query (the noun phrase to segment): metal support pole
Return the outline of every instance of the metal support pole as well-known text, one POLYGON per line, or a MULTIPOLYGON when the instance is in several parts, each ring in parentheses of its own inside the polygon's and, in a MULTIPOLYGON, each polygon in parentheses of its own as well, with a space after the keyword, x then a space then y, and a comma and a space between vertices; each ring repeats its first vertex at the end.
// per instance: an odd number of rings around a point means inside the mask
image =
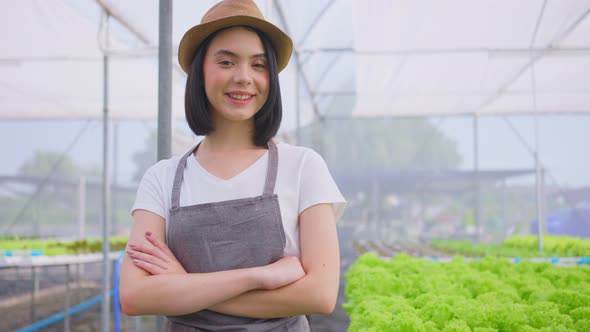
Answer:
POLYGON ((373 224, 375 228, 374 239, 377 240, 382 241, 384 240, 382 234, 383 231, 380 216, 379 210, 380 206, 380 193, 379 182, 377 177, 373 177, 372 182, 372 191, 371 195, 372 199, 372 214, 373 224))
MULTIPOLYGON (((536 210, 537 224, 538 246, 538 251, 543 251, 544 246, 543 239, 544 230, 543 226, 545 221, 544 210, 544 172, 540 164, 539 157, 538 142, 535 153, 536 182, 535 188, 536 196, 536 210)), ((536 124, 536 115, 535 117, 535 124, 536 124)), ((535 125, 535 129, 537 126, 535 125)))
POLYGON ((37 207, 34 219, 35 219, 34 229, 34 233, 37 238, 41 238, 41 223, 40 218, 41 212, 40 214, 41 208, 41 198, 37 196, 36 201, 36 207, 37 207))
POLYGON ((110 234, 118 234, 117 205, 117 193, 116 186, 117 188, 118 162, 118 123, 114 122, 113 125, 113 177, 112 181, 115 188, 115 190, 112 194, 111 198, 112 200, 112 209, 111 220, 112 226, 110 234))
POLYGON ((77 263, 76 266, 76 276, 77 290, 76 294, 77 298, 76 299, 76 303, 80 303, 81 301, 81 289, 80 278, 83 266, 82 263, 77 263))
POLYGON ((39 289, 39 282, 38 278, 37 269, 35 266, 32 266, 31 269, 32 290, 31 297, 31 323, 35 323, 36 313, 36 307, 35 303, 36 295, 39 289))
POLYGON ((86 179, 83 175, 79 179, 79 212, 78 219, 79 223, 78 236, 79 239, 83 239, 85 236, 85 219, 86 211, 85 213, 86 203, 86 179))
MULTIPOLYGON (((172 23, 173 5, 171 0, 160 0, 159 5, 159 66, 158 89, 158 142, 157 159, 160 160, 172 157, 172 113, 171 109, 172 79, 172 23)), ((156 320, 156 331, 161 331, 163 324, 163 317, 157 315, 156 320)))
POLYGON ((506 197, 507 193, 506 179, 503 179, 501 189, 502 187, 501 193, 502 197, 501 198, 501 205, 502 225, 502 239, 507 235, 505 231, 505 227, 503 226, 509 225, 507 211, 507 201, 506 197))
POLYGON ((170 158, 172 155, 172 127, 171 104, 172 58, 172 0, 160 0, 159 5, 159 61, 158 94, 158 147, 157 156, 158 160, 170 158))
MULTIPOLYGON (((140 316, 136 316, 135 319, 135 331, 138 332, 142 332, 142 317, 140 316)), ((159 332, 158 329, 157 331, 159 332)))
POLYGON ((531 61, 539 56, 533 51, 537 35, 540 26, 545 12, 546 6, 548 1, 544 0, 537 20, 532 38, 529 46, 530 50, 531 66, 531 87, 533 107, 534 115, 533 114, 534 122, 535 152, 534 154, 535 158, 535 166, 536 174, 535 178, 536 190, 536 213, 537 221, 538 243, 538 250, 543 251, 543 225, 545 218, 543 213, 544 197, 542 192, 543 186, 542 171, 539 156, 539 141, 537 109, 536 90, 535 65, 536 61, 531 61))
POLYGON ((110 270, 111 272, 109 256, 109 236, 110 198, 110 180, 108 155, 108 140, 109 114, 108 110, 109 96, 108 92, 109 70, 109 58, 107 53, 109 44, 109 20, 110 14, 106 12, 104 25, 106 51, 103 55, 103 178, 102 213, 102 234, 103 272, 102 297, 101 312, 102 316, 101 325, 103 332, 110 332, 110 270))
POLYGON ((70 332, 70 264, 66 264, 66 275, 65 284, 66 288, 65 293, 65 309, 64 314, 65 312, 64 323, 64 332, 70 332))
POLYGON ((473 137, 474 159, 474 171, 473 175, 474 197, 474 219, 476 234, 476 239, 480 240, 479 239, 480 233, 480 198, 479 173, 479 144, 478 121, 478 117, 476 113, 473 118, 473 131, 474 139, 473 137))
MULTIPOLYGON (((540 152, 538 117, 537 114, 533 115, 534 123, 534 132, 535 146, 534 151, 535 173, 535 190, 536 212, 537 225, 538 247, 538 251, 543 251, 544 244, 543 241, 543 225, 545 221, 544 210, 544 203, 543 184, 544 180, 542 167, 539 156, 540 152)), ((531 83, 533 104, 533 108, 536 112, 537 107, 536 98, 536 90, 535 67, 534 63, 531 68, 531 83)))
MULTIPOLYGON (((293 59, 295 64, 298 71, 298 75, 301 75, 301 79, 311 98, 312 108, 317 118, 321 118, 318 105, 315 99, 315 95, 310 83, 307 78, 307 77, 303 71, 303 66, 298 52, 295 46, 293 53, 293 59)), ((278 14, 279 14, 279 18, 283 24, 286 33, 290 34, 286 19, 281 5, 278 0, 274 0, 278 14)))

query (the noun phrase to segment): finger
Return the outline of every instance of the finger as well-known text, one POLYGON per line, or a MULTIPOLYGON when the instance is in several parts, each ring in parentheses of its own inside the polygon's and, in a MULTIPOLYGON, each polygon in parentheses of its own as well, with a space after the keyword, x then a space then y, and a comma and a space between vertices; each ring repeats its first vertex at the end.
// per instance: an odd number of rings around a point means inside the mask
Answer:
POLYGON ((143 243, 139 244, 135 243, 128 244, 132 251, 136 251, 148 254, 159 258, 164 261, 167 261, 166 256, 161 250, 150 243, 143 243))
POLYGON ((154 249, 153 245, 150 244, 148 245, 141 243, 130 243, 129 246, 133 251, 137 251, 153 255, 154 249))
POLYGON ((169 257, 175 257, 174 255, 166 244, 165 244, 160 240, 154 236, 153 235, 150 231, 146 232, 146 238, 156 247, 164 253, 169 257))
POLYGON ((135 243, 130 243, 129 246, 133 252, 134 251, 135 251, 143 253, 159 258, 159 260, 166 263, 170 263, 169 259, 164 252, 150 243, 143 243, 139 244, 135 243))
POLYGON ((157 275, 163 273, 162 269, 150 263, 137 259, 131 259, 135 266, 136 266, 153 275, 157 275))
POLYGON ((152 255, 137 251, 129 250, 128 249, 127 254, 133 259, 134 259, 146 262, 159 267, 160 268, 164 270, 168 269, 166 262, 163 261, 157 257, 152 255))

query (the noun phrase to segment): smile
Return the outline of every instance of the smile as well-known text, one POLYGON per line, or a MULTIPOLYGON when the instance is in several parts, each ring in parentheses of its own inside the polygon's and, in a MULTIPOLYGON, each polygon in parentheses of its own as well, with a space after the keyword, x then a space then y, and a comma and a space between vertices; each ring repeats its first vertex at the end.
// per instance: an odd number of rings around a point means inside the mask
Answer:
POLYGON ((247 100, 253 97, 253 95, 244 94, 240 94, 228 93, 227 95, 231 98, 244 101, 245 100, 247 100))

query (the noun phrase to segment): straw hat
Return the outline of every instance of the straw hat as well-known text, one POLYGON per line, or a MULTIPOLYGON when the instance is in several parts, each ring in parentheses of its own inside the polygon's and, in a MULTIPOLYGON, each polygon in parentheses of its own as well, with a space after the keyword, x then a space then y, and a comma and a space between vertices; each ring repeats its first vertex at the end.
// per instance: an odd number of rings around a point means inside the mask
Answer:
POLYGON ((277 64, 279 72, 286 67, 292 52, 293 46, 291 38, 276 26, 265 20, 262 14, 256 5, 253 0, 225 0, 218 3, 210 9, 202 18, 201 23, 188 30, 184 35, 179 45, 178 58, 181 68, 188 73, 195 53, 200 44, 211 34, 218 30, 234 26, 246 26, 254 28, 264 33, 269 38, 275 49, 277 54, 277 64))

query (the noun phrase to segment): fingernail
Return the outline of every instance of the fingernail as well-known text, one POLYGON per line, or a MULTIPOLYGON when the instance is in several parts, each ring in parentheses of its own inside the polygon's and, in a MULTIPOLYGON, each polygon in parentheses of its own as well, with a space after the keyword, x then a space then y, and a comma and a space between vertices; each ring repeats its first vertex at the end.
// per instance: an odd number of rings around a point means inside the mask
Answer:
POLYGON ((131 247, 136 247, 136 244, 132 243, 127 244, 131 247))
POLYGON ((149 231, 148 231, 145 233, 148 237, 152 235, 153 234, 149 231))
POLYGON ((133 263, 137 263, 136 264, 140 261, 137 259, 132 259, 133 263))
POLYGON ((132 251, 128 250, 127 253, 127 254, 131 256, 135 253, 132 251))

